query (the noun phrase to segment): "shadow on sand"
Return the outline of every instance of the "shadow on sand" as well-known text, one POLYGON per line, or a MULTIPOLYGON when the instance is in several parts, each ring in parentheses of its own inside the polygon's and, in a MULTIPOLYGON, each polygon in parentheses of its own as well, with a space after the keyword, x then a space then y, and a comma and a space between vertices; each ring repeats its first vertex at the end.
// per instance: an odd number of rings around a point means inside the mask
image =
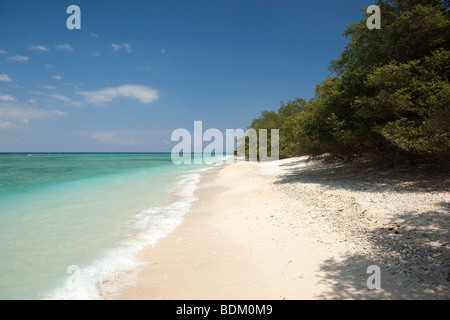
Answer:
MULTIPOLYGON (((364 231, 371 246, 367 252, 325 261, 321 266, 324 276, 321 282, 331 285, 331 289, 318 298, 334 297, 340 299, 450 299, 450 202, 444 201, 436 204, 436 209, 424 211, 408 209, 392 217, 388 226, 383 225, 371 227, 364 231), (368 274, 366 269, 373 264, 381 268, 381 290, 368 290, 367 285, 368 274)), ((394 166, 385 162, 363 159, 351 162, 308 161, 305 157, 295 161, 280 165, 288 174, 279 177, 275 184, 302 183, 318 184, 329 190, 345 190, 357 192, 422 193, 447 192, 450 190, 450 164, 419 164, 415 166, 408 164, 398 164, 394 166)))
POLYGON ((306 158, 302 158, 297 161, 295 161, 281 165, 281 168, 288 170, 288 174, 284 175, 275 183, 280 184, 294 182, 313 183, 317 183, 331 189, 349 189, 354 191, 379 192, 385 191, 408 192, 428 192, 450 190, 450 164, 440 163, 425 163, 412 166, 408 163, 403 163, 395 164, 369 159, 359 159, 351 162, 337 161, 310 161, 306 158), (305 170, 300 169, 304 166, 305 170))
POLYGON ((332 290, 321 297, 332 296, 341 299, 380 299, 384 298, 393 299, 450 299, 450 242, 450 229, 449 212, 450 202, 440 203, 441 209, 420 214, 413 212, 406 212, 396 219, 394 228, 378 228, 370 231, 367 235, 375 248, 377 253, 369 258, 365 255, 358 255, 346 257, 340 261, 332 259, 325 261, 320 268, 326 273, 326 277, 321 281, 332 284, 332 290), (381 269, 381 290, 373 290, 369 292, 366 281, 371 276, 367 272, 367 268, 372 265, 378 265, 381 269))

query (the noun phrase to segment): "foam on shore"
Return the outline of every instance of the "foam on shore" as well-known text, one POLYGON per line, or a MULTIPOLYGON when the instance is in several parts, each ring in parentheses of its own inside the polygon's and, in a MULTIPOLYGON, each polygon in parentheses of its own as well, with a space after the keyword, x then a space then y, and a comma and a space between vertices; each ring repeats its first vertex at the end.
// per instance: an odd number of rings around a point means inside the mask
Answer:
POLYGON ((136 231, 119 247, 107 251, 105 255, 86 267, 80 268, 72 266, 67 269, 68 276, 65 282, 44 298, 52 300, 75 300, 79 299, 86 300, 102 299, 105 295, 112 296, 119 287, 134 282, 137 268, 144 263, 137 259, 137 255, 142 249, 155 243, 161 238, 166 236, 181 224, 185 215, 190 209, 192 203, 197 199, 194 194, 200 180, 200 173, 211 168, 201 168, 184 175, 173 191, 176 197, 174 201, 164 206, 157 206, 145 209, 129 220, 130 229, 136 231))

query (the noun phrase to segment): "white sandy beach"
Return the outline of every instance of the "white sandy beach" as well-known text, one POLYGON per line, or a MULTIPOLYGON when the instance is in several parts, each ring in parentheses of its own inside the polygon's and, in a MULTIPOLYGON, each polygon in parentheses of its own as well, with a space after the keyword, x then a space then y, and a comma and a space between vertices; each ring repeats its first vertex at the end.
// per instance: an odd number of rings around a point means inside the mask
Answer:
POLYGON ((426 185, 417 185, 413 182, 398 178, 388 168, 383 175, 373 173, 370 164, 360 163, 357 171, 353 165, 330 164, 299 158, 280 160, 280 173, 276 175, 260 175, 260 164, 242 163, 218 167, 204 173, 196 194, 198 198, 182 224, 168 236, 142 251, 138 257, 146 263, 139 271, 136 282, 109 299, 219 299, 223 300, 300 299, 449 299, 448 265, 449 195, 448 186, 428 181, 426 185), (375 264, 381 268, 381 290, 368 290, 366 282, 369 276, 366 268, 375 264))

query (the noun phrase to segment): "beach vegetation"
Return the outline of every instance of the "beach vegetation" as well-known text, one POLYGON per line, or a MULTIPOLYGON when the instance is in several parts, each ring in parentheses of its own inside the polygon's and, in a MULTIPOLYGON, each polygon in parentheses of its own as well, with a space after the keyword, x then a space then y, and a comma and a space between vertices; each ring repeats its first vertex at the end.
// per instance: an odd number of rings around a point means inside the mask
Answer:
POLYGON ((347 26, 343 35, 349 40, 338 57, 331 61, 329 68, 331 75, 315 86, 314 97, 308 101, 298 98, 284 103, 276 110, 264 110, 258 118, 253 120, 249 128, 256 129, 280 129, 280 156, 315 155, 328 154, 340 157, 359 155, 367 155, 391 159, 406 158, 419 158, 450 159, 450 87, 449 83, 450 67, 450 23, 449 2, 437 0, 384 0, 376 2, 382 16, 380 29, 368 29, 366 21, 370 16, 364 7, 364 18, 347 26))

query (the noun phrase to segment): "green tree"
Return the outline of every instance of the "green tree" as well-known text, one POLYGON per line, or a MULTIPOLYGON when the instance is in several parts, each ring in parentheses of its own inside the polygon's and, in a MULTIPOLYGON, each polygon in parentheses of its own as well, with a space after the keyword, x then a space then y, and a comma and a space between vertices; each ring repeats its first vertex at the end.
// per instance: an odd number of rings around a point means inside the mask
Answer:
MULTIPOLYGON (((257 131, 258 143, 259 141, 259 130, 264 129, 268 130, 268 142, 269 152, 270 154, 271 136, 271 130, 276 129, 280 130, 280 155, 289 155, 296 154, 292 152, 295 142, 293 139, 292 133, 290 132, 291 128, 287 124, 290 117, 302 111, 306 104, 306 100, 299 98, 291 100, 286 103, 281 102, 281 104, 277 111, 268 111, 266 110, 262 112, 260 117, 253 120, 249 129, 253 129, 257 131)), ((248 151, 248 145, 246 147, 248 151)), ((259 149, 259 142, 258 147, 259 149)))
POLYGON ((363 118, 370 119, 374 131, 379 133, 403 153, 408 153, 412 155, 432 155, 438 157, 448 157, 450 142, 450 87, 449 83, 450 67, 450 52, 442 49, 420 60, 414 60, 407 63, 392 63, 376 69, 368 77, 367 86, 377 93, 368 97, 362 97, 357 100, 358 114, 363 118))
MULTIPOLYGON (((339 58, 332 61, 330 69, 335 73, 338 82, 335 86, 341 92, 337 98, 335 91, 316 92, 316 98, 322 102, 315 105, 331 104, 321 116, 328 122, 317 127, 322 132, 320 136, 332 143, 330 147, 326 147, 323 151, 334 153, 367 153, 379 155, 405 155, 416 156, 423 155, 446 156, 450 147, 448 136, 449 131, 448 122, 448 92, 450 21, 448 8, 439 0, 418 1, 410 0, 395 0, 391 1, 378 1, 382 14, 382 30, 368 30, 364 19, 348 26, 344 34, 349 40, 339 58)), ((323 140, 316 145, 327 145, 323 140)))
POLYGON ((260 117, 252 121, 251 129, 280 129, 280 154, 293 155, 316 155, 326 153, 343 156, 358 154, 367 154, 386 157, 426 157, 450 158, 450 90, 449 86, 450 62, 450 28, 449 1, 431 0, 380 0, 375 3, 381 8, 382 29, 369 30, 366 25, 367 13, 363 19, 346 27, 344 34, 349 40, 338 59, 332 60, 330 68, 333 75, 316 85, 315 97, 307 102, 300 99, 283 104, 277 111, 263 111, 260 117))

